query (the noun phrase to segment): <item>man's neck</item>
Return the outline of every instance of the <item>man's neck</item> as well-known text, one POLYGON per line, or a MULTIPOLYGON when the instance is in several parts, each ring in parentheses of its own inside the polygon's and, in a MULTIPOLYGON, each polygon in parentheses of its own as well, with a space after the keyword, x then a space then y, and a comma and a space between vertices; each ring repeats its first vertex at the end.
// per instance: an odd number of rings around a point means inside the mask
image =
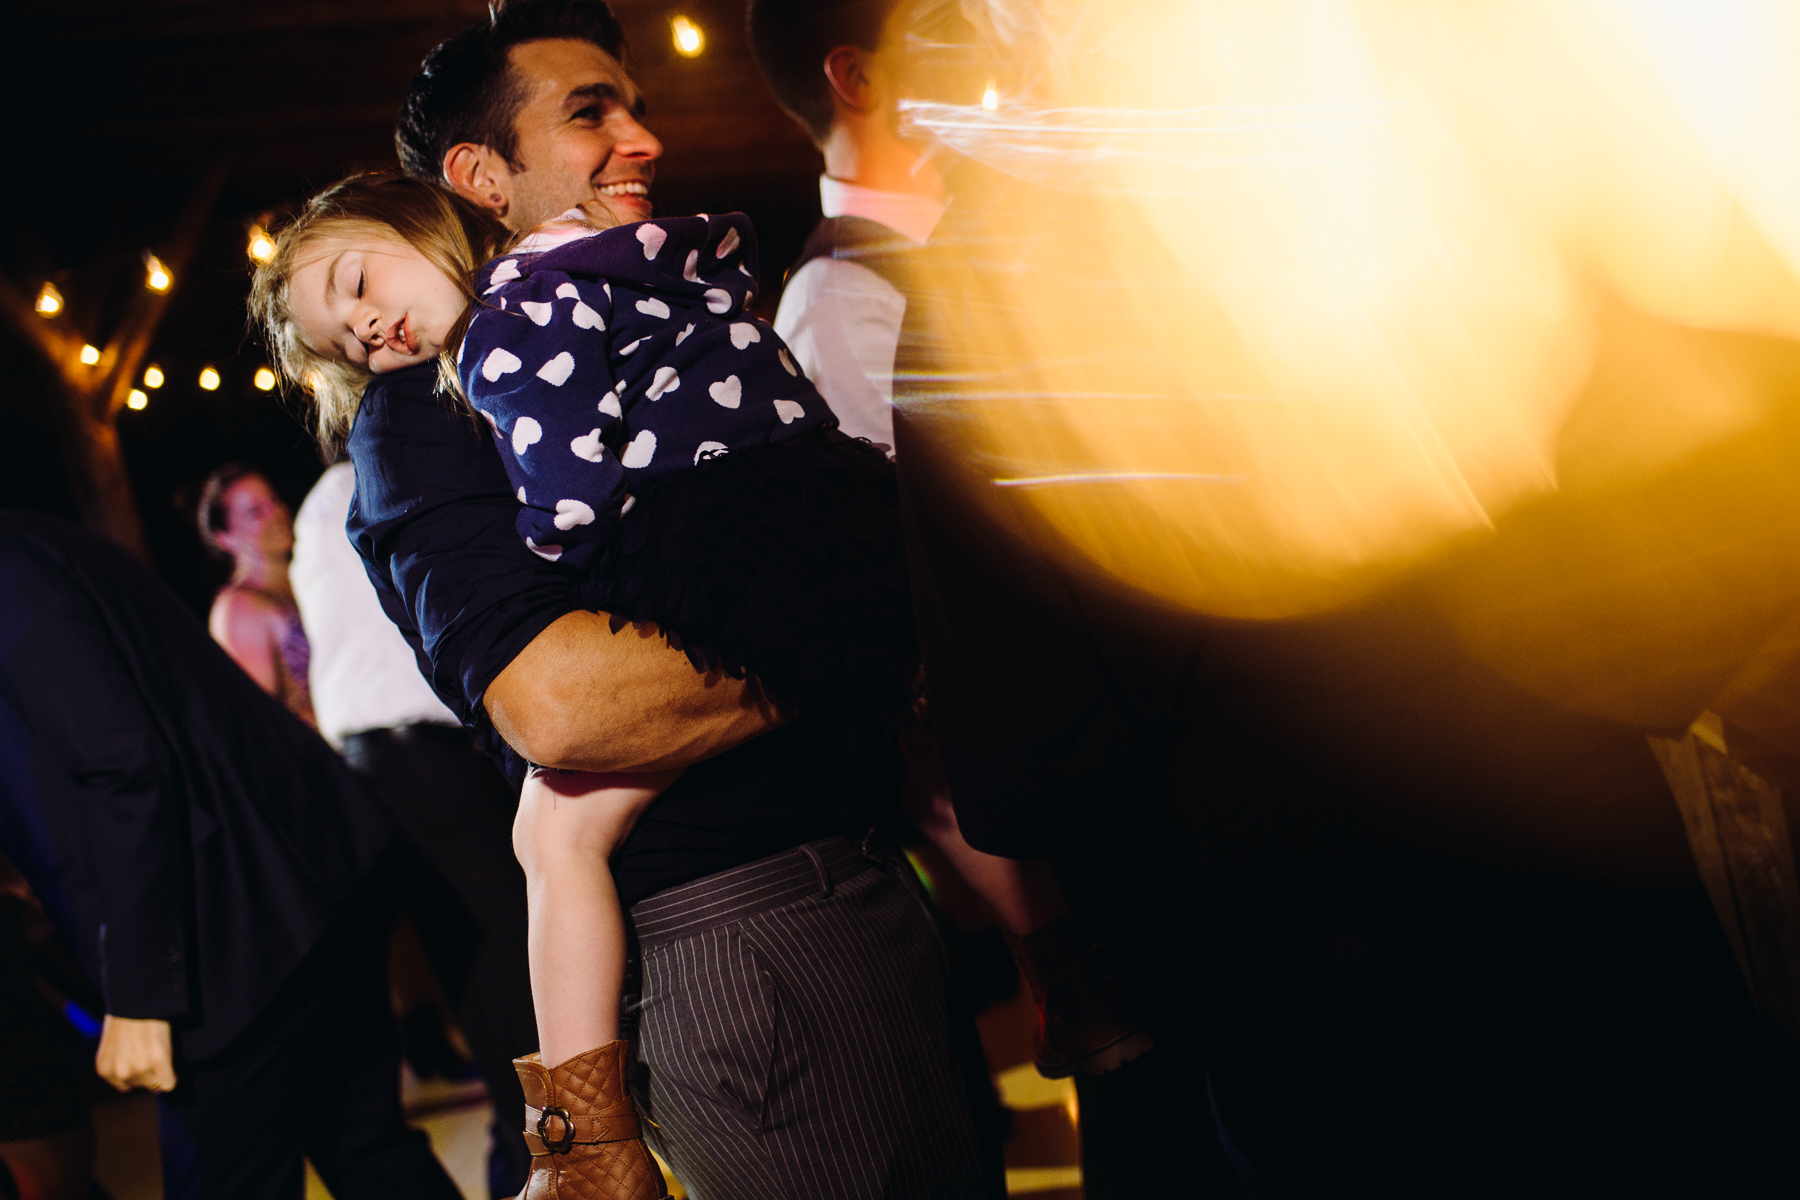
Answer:
POLYGON ((941 201, 944 191, 942 181, 934 165, 908 145, 871 122, 860 127, 839 121, 823 148, 826 174, 836 180, 865 188, 941 201))

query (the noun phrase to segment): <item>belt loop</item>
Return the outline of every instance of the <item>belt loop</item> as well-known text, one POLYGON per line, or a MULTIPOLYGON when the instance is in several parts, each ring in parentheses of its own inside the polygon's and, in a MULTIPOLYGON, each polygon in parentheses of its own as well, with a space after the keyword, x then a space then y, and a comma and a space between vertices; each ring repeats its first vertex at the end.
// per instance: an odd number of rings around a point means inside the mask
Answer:
POLYGON ((821 856, 812 844, 803 844, 799 848, 806 854, 814 869, 819 881, 821 895, 829 896, 832 892, 832 885, 829 871, 821 856))

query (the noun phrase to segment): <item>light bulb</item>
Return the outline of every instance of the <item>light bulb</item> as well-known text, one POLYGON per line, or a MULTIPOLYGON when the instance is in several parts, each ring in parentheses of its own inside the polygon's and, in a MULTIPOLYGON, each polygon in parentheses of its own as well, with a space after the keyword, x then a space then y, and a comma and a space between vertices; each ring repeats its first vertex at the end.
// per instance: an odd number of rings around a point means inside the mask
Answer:
POLYGON ((147 407, 148 397, 146 393, 139 389, 132 389, 129 393, 126 401, 127 407, 133 410, 142 410, 147 407))
POLYGON ((144 370, 143 382, 146 387, 152 389, 160 388, 165 382, 164 372, 156 364, 151 364, 144 370))
POLYGON ((218 371, 208 364, 200 373, 198 380, 199 386, 204 390, 210 391, 217 390, 221 383, 221 377, 218 371))
POLYGON ((275 252, 275 244, 267 231, 259 224, 253 224, 249 231, 247 253, 250 258, 259 263, 267 263, 273 260, 275 252))
POLYGON ((258 368, 253 378, 253 384, 259 391, 272 391, 276 384, 276 376, 270 368, 264 366, 258 368))
POLYGON ((143 256, 146 272, 146 286, 151 290, 159 292, 167 291, 173 283, 172 275, 166 267, 156 256, 147 253, 143 256))
POLYGON ((96 347, 90 344, 84 344, 79 353, 79 360, 85 365, 92 366, 99 362, 102 352, 96 347))
POLYGON ((38 313, 46 317, 52 317, 59 313, 63 307, 63 299, 60 293, 52 283, 45 281, 37 296, 34 308, 38 313))
POLYGON ((698 26, 687 17, 678 15, 671 19, 675 50, 684 57, 695 57, 702 52, 704 45, 704 35, 698 26))

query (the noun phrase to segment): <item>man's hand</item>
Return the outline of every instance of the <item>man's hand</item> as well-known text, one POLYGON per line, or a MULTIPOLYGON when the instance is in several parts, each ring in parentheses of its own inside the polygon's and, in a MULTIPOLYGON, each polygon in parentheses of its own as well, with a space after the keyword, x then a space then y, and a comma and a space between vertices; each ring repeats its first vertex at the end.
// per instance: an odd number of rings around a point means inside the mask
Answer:
POLYGON ((696 673, 684 652, 670 648, 654 628, 627 626, 614 633, 605 614, 572 611, 556 621, 529 643, 488 687, 482 701, 499 734, 530 762, 561 769, 604 772, 649 772, 681 769, 713 756, 783 723, 787 718, 763 701, 746 681, 696 673))
POLYGON ((171 1092, 177 1083, 173 1063, 171 1027, 166 1020, 120 1018, 109 1014, 105 1016, 96 1058, 96 1069, 101 1078, 121 1092, 139 1086, 155 1092, 171 1092))

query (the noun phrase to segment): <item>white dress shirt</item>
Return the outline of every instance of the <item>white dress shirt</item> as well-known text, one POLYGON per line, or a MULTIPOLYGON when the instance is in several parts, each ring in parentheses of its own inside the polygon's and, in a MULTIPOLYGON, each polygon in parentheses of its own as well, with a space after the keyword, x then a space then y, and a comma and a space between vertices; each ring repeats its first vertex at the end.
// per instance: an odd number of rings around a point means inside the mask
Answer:
POLYGON ((413 651, 385 615, 362 562, 344 531, 355 483, 352 465, 343 462, 327 469, 303 502, 296 517, 290 579, 311 650, 310 682, 314 710, 321 733, 336 747, 348 733, 420 723, 459 724, 421 676, 413 651))
MULTIPOLYGON (((873 270, 850 261, 821 257, 803 265, 788 282, 774 320, 775 331, 789 346, 797 362, 833 410, 844 432, 889 447, 893 445, 892 406, 893 365, 907 301, 897 289, 873 270)), ((821 176, 821 204, 825 217, 854 216, 878 222, 918 245, 925 243, 948 206, 919 196, 878 191, 821 176)))

